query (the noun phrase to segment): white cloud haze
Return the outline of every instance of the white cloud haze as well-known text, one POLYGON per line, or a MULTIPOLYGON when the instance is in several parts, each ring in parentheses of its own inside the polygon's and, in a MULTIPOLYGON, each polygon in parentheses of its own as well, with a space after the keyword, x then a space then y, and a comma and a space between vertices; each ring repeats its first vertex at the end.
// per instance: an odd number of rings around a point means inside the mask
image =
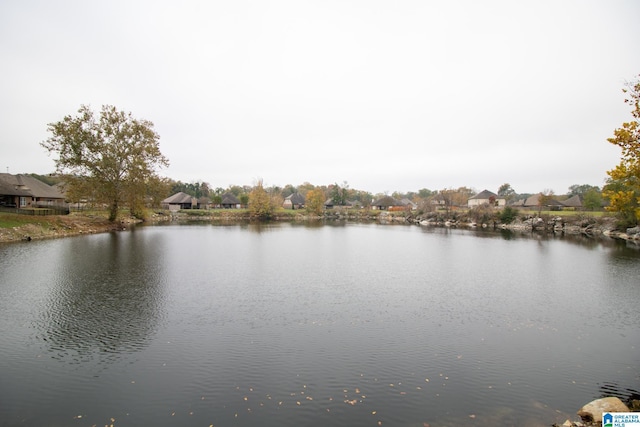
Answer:
POLYGON ((106 103, 153 122, 160 137, 160 147, 172 164, 159 174, 184 182, 207 181, 214 187, 252 184, 261 177, 267 185, 348 183, 350 187, 375 193, 464 186, 495 191, 507 181, 519 193, 551 189, 561 195, 573 184, 603 185, 607 171, 619 163, 620 150, 605 140, 631 115, 621 91, 625 82, 640 75, 640 3, 634 0, 592 1, 378 1, 374 0, 306 1, 8 1, 0 2, 0 53, 2 60, 0 87, 0 172, 47 173, 54 171, 54 161, 39 144, 48 137, 46 125, 76 112, 82 103, 97 111, 106 103))

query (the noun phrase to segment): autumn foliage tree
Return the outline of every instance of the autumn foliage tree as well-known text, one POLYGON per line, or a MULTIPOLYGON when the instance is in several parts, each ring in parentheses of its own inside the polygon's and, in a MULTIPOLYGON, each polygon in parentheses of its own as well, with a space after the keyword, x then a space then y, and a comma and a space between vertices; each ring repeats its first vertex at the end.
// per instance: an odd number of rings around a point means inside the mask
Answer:
POLYGON ((320 188, 316 188, 307 192, 305 203, 305 207, 308 213, 313 214, 318 216, 322 215, 324 207, 325 199, 325 193, 320 188))
POLYGON ((251 217, 259 219, 269 219, 273 215, 274 207, 271 197, 264 188, 262 180, 258 180, 258 181, 248 196, 248 207, 251 217))
POLYGON ((609 177, 602 193, 610 202, 608 210, 618 213, 624 225, 636 225, 640 220, 640 74, 639 79, 634 82, 627 83, 623 91, 626 95, 624 102, 631 106, 633 120, 623 123, 621 127, 614 131, 614 137, 608 138, 609 142, 620 147, 622 151, 620 164, 613 169, 607 172, 609 177))
POLYGON ((58 155, 55 160, 57 172, 65 176, 70 193, 86 194, 95 201, 109 205, 109 221, 115 221, 120 206, 126 204, 134 215, 139 216, 150 186, 162 181, 156 177, 155 168, 161 166, 168 166, 168 161, 161 153, 159 147, 159 135, 154 131, 152 121, 134 119, 131 114, 119 111, 113 106, 105 105, 97 118, 88 106, 82 105, 75 116, 66 116, 60 121, 47 125, 52 136, 40 144, 49 151, 58 155))

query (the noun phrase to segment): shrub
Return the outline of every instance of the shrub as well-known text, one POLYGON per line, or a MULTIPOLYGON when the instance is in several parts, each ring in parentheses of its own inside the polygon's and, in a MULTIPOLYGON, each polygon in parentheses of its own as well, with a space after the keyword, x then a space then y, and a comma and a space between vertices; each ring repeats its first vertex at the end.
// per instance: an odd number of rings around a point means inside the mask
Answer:
POLYGON ((515 209, 509 206, 506 206, 501 212, 499 217, 501 222, 505 224, 509 224, 513 222, 517 217, 518 213, 517 209, 515 209))

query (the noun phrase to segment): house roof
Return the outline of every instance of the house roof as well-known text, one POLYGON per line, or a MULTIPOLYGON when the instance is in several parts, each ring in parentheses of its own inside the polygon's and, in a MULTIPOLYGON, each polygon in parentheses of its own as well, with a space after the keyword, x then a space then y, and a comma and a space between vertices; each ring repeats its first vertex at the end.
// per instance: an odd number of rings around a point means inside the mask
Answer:
MULTIPOLYGON (((539 198, 543 195, 540 193, 535 195, 531 196, 525 200, 523 206, 538 206, 539 202, 539 198)), ((563 206, 563 203, 560 202, 554 199, 549 199, 547 203, 546 202, 546 206, 563 206)))
POLYGON ((582 201, 582 199, 580 195, 575 195, 564 201, 563 200, 562 204, 568 207, 581 207, 583 206, 582 201))
POLYGON ((221 203, 223 205, 233 205, 240 204, 240 203, 239 199, 232 193, 228 192, 222 196, 221 203))
POLYGON ((23 196, 40 198, 59 199, 64 199, 64 195, 55 187, 53 187, 31 176, 22 174, 14 175, 6 173, 0 173, 0 194, 12 196, 23 196))
POLYGON ((163 200, 162 203, 167 204, 188 204, 192 203, 192 196, 189 195, 183 192, 179 192, 163 200))
POLYGON ((290 200, 292 204, 299 205, 301 205, 305 203, 305 199, 300 193, 296 192, 286 197, 285 200, 290 200))
POLYGON ((469 198, 469 200, 474 199, 484 200, 488 200, 492 198, 497 199, 500 197, 496 194, 486 189, 472 197, 469 198))
POLYGON ((371 204, 374 206, 382 206, 386 207, 393 206, 399 206, 403 205, 401 203, 391 196, 385 196, 381 198, 376 200, 371 204))
POLYGON ((407 198, 404 198, 400 201, 402 205, 407 206, 415 207, 417 206, 414 202, 407 198))

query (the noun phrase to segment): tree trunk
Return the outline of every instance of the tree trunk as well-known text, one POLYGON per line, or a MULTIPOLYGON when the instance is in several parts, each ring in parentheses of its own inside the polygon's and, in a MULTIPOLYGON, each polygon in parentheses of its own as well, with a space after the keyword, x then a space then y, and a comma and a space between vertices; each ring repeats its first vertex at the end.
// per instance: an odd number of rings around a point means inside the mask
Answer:
POLYGON ((118 213, 118 203, 119 202, 115 201, 111 204, 109 212, 109 220, 110 222, 114 222, 116 220, 118 213))

